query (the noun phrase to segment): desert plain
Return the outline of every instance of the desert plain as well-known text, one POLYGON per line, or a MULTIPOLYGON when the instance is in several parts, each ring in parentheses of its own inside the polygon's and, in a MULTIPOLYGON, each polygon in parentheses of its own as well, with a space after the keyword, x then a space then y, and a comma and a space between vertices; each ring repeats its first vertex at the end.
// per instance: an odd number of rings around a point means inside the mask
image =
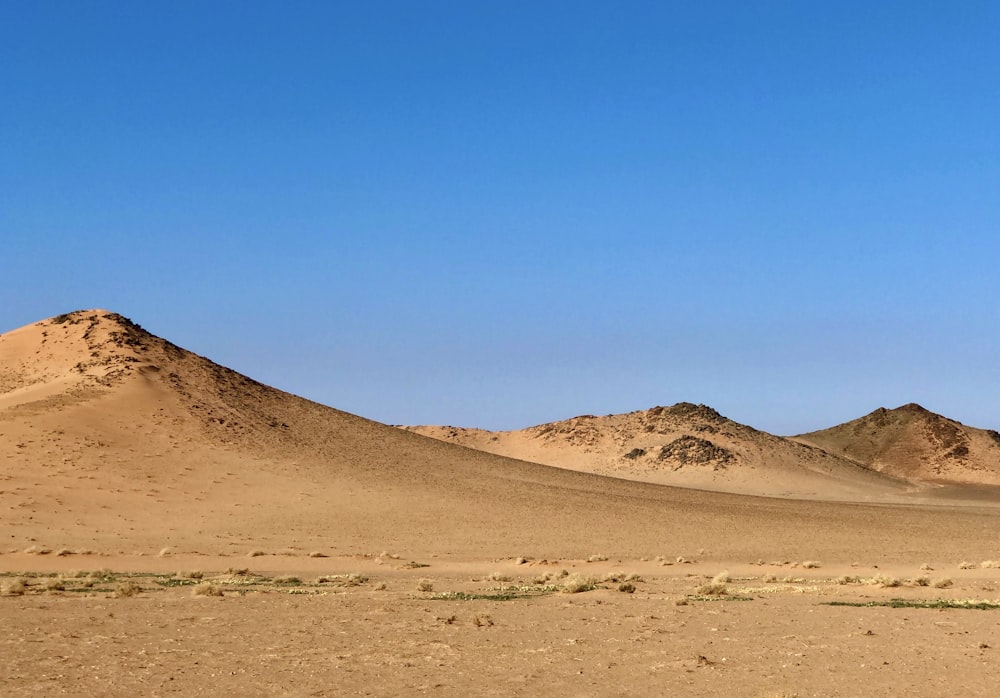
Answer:
POLYGON ((684 403, 621 415, 587 415, 509 433, 454 426, 387 426, 276 390, 157 337, 116 313, 92 309, 61 315, 0 334, 0 695, 198 695, 797 696, 994 695, 1000 682, 1000 436, 993 430, 969 427, 913 404, 878 410, 843 425, 785 438, 730 421, 707 406, 684 403))

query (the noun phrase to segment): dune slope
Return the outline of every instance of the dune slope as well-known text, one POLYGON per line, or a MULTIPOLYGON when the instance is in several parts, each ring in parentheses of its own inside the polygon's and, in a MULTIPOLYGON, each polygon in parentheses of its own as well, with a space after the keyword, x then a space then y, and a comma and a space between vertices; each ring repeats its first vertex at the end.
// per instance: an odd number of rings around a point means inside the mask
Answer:
MULTIPOLYGON (((993 528, 995 511, 975 506, 956 512, 938 508, 869 506, 765 499, 679 489, 603 477, 514 460, 434 440, 342 412, 272 389, 154 336, 117 314, 95 310, 71 313, 0 335, 0 527, 5 539, 0 551, 62 547, 151 554, 165 546, 198 554, 241 555, 253 548, 306 550, 320 546, 347 554, 399 550, 412 554, 486 558, 515 555, 582 556, 601 551, 639 555, 703 549, 713 556, 749 559, 773 554, 845 559, 865 549, 881 557, 951 551, 955 536, 993 528)), ((968 555, 986 555, 991 541, 971 540, 968 555)))

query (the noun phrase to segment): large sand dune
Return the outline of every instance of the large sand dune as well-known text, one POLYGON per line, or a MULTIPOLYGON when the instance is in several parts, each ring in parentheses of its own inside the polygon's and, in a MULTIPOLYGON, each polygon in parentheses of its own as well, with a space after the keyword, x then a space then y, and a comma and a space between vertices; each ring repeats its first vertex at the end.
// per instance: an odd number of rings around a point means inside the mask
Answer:
MULTIPOLYGON (((903 546, 892 539, 939 550, 987 514, 973 507, 959 514, 937 509, 931 517, 910 507, 866 507, 765 499, 672 488, 557 469, 452 445, 367 420, 272 389, 152 335, 119 315, 97 310, 57 317, 0 336, 3 393, 0 397, 0 471, 5 505, 0 515, 10 545, 86 546, 127 551, 173 545, 191 549, 230 552, 250 546, 314 545, 325 540, 355 551, 398 546, 453 553, 578 554, 609 548, 636 553, 656 551, 665 543, 751 558, 777 547, 805 556, 852 550, 860 541, 891 557, 903 546)), ((629 416, 667 431, 690 411, 726 432, 759 438, 755 477, 766 462, 765 445, 784 443, 736 425, 700 408, 681 407, 629 416)), ((794 488, 779 477, 788 467, 778 454, 776 474, 765 491, 776 496, 794 488)), ((816 455, 816 471, 833 482, 844 475, 823 454, 816 455)), ((878 476, 852 466, 859 479, 854 488, 886 487, 878 476)), ((639 442, 635 438, 617 446, 621 453, 639 442)))

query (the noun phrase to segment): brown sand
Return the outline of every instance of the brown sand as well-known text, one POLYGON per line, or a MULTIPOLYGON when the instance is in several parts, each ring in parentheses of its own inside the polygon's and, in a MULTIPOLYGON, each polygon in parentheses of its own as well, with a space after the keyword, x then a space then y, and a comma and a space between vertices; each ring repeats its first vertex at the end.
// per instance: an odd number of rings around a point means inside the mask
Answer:
POLYGON ((998 508, 975 496, 962 505, 842 503, 742 496, 609 478, 499 457, 388 427, 273 390, 158 339, 110 312, 88 310, 0 335, 0 573, 8 595, 0 597, 5 632, 0 694, 40 694, 72 690, 114 694, 240 691, 247 694, 646 695, 857 695, 862 680, 866 695, 990 693, 998 678, 989 654, 1000 642, 991 610, 832 607, 823 600, 994 598, 1000 570, 978 564, 997 558, 998 508), (228 584, 225 598, 192 597, 190 587, 164 587, 148 574, 198 569, 225 585, 225 569, 241 567, 272 575, 366 574, 371 580, 355 588, 228 584), (533 578, 562 570, 599 578, 616 571, 641 575, 634 594, 619 592, 615 581, 576 595, 543 589, 511 600, 433 598, 437 591, 495 594, 498 586, 530 587, 533 578), (110 598, 125 578, 83 589, 45 590, 38 576, 17 596, 17 575, 101 569, 146 573, 134 598, 110 598), (952 588, 833 583, 837 575, 872 576, 953 577, 952 588), (698 597, 696 588, 724 568, 738 576, 724 602, 698 597), (420 578, 430 578, 434 592, 417 591, 420 578), (792 567, 807 560, 821 560, 821 568, 792 567), (963 559, 978 563, 976 569, 958 569, 963 559), (495 571, 510 582, 484 579, 495 571))

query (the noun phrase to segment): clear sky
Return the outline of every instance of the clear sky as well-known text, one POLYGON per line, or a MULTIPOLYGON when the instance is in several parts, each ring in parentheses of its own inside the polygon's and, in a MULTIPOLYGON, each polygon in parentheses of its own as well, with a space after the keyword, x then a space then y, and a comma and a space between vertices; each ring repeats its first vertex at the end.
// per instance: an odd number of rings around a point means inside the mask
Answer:
POLYGON ((77 308, 102 307, 127 315, 153 332, 269 384, 379 421, 515 428, 585 413, 606 414, 686 401, 710 404, 728 417, 778 434, 814 430, 911 401, 974 426, 1000 428, 1000 4, 995 2, 335 2, 0 2, 0 331, 77 308))

